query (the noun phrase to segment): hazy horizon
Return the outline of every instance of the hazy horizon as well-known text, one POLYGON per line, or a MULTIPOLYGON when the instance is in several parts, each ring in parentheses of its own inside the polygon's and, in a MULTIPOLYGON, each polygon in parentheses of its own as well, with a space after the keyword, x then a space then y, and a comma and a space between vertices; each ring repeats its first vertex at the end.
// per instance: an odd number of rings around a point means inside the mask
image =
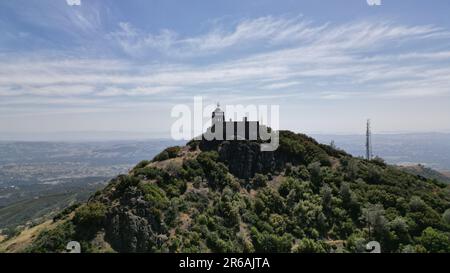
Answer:
MULTIPOLYGON (((23 141, 28 142, 80 142, 125 141, 134 141, 157 140, 165 140, 180 141, 172 139, 169 132, 137 132, 115 131, 93 131, 89 132, 73 131, 68 131, 64 132, 58 131, 53 132, 8 132, 0 134, 0 141, 5 142, 23 141)), ((372 136, 399 135, 450 135, 450 129, 449 131, 433 132, 434 131, 412 132, 405 131, 401 132, 373 132, 372 136)), ((365 132, 309 132, 293 131, 296 133, 302 133, 313 137, 316 136, 365 136, 365 132)), ((184 142, 189 140, 180 140, 184 142)), ((287 130, 282 128, 281 130, 287 130)))

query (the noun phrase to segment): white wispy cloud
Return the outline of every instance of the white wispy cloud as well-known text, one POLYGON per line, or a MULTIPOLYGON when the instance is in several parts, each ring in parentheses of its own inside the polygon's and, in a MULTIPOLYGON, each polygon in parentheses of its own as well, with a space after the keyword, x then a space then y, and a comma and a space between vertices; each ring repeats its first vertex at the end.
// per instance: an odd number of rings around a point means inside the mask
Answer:
POLYGON ((311 22, 303 20, 299 17, 291 18, 277 18, 270 16, 255 19, 251 19, 244 20, 231 27, 229 26, 217 25, 206 34, 193 37, 183 37, 174 31, 165 29, 156 34, 146 33, 141 30, 134 28, 130 23, 124 22, 119 23, 119 29, 107 35, 109 38, 118 42, 124 51, 132 55, 141 54, 149 50, 156 50, 169 56, 182 57, 191 57, 216 54, 224 50, 230 50, 237 47, 241 48, 246 48, 253 47, 255 43, 261 42, 270 47, 276 46, 290 42, 301 41, 306 42, 325 29, 328 25, 317 26, 313 26, 311 22))
POLYGON ((119 24, 119 30, 108 34, 109 38, 117 41, 124 51, 132 55, 139 54, 155 50, 173 57, 193 57, 220 53, 224 51, 239 50, 253 48, 257 45, 266 49, 288 46, 292 47, 307 46, 319 50, 338 50, 377 47, 382 43, 395 42, 400 42, 405 39, 450 38, 449 32, 435 26, 409 26, 397 25, 390 22, 356 22, 335 26, 328 24, 316 25, 300 17, 291 18, 267 16, 255 19, 244 20, 231 27, 215 26, 208 33, 194 37, 183 37, 174 31, 165 29, 156 34, 148 33, 133 27, 130 23, 123 22, 119 24))
POLYGON ((145 96, 154 95, 162 93, 172 92, 177 91, 180 87, 172 86, 154 86, 156 87, 148 86, 139 86, 134 88, 112 87, 107 87, 96 94, 99 96, 103 97, 126 96, 145 96))
POLYGON ((297 86, 301 84, 301 82, 297 81, 287 81, 285 82, 280 82, 264 85, 263 86, 264 89, 282 89, 294 86, 297 86))
POLYGON ((450 96, 450 80, 449 51, 437 51, 422 42, 425 38, 430 41, 442 39, 450 40, 447 30, 432 26, 409 26, 388 22, 374 22, 368 21, 349 23, 340 25, 322 24, 317 25, 300 17, 290 18, 263 17, 250 20, 244 20, 233 26, 217 26, 204 34, 192 37, 185 37, 171 30, 162 30, 155 34, 144 32, 127 23, 121 23, 117 31, 106 34, 106 39, 117 44, 124 52, 133 56, 141 56, 151 52, 172 56, 169 62, 143 65, 141 61, 132 58, 126 61, 122 59, 65 58, 34 57, 16 58, 0 57, 0 96, 18 97, 35 96, 88 97, 100 104, 112 103, 109 99, 116 97, 163 96, 167 99, 175 99, 216 89, 230 90, 236 92, 247 92, 249 97, 293 96, 298 95, 322 99, 339 99, 351 97, 395 97, 450 96), (194 58, 214 54, 218 57, 205 62, 196 62, 194 58), (252 54, 234 55, 229 53, 251 48, 252 54))

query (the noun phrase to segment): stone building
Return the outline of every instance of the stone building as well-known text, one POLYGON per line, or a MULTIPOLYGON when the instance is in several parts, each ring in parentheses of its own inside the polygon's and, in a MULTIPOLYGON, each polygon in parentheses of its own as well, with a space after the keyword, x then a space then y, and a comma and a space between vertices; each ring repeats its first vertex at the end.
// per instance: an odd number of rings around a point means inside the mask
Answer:
POLYGON ((249 121, 245 116, 242 121, 232 121, 231 119, 228 121, 225 120, 225 112, 221 109, 219 103, 216 108, 212 113, 212 122, 211 126, 208 130, 205 137, 208 140, 259 140, 261 135, 262 130, 267 130, 266 126, 260 125, 260 121, 249 121))

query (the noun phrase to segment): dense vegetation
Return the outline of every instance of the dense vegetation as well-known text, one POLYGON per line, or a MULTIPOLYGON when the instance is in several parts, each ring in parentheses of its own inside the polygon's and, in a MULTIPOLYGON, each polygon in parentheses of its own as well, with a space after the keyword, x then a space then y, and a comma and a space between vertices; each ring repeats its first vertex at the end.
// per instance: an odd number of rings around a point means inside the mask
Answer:
POLYGON ((450 252, 450 189, 448 185, 404 172, 386 164, 380 159, 369 161, 353 157, 332 147, 319 144, 307 136, 284 131, 280 136, 280 148, 272 154, 263 156, 269 164, 252 163, 251 158, 242 159, 242 151, 252 151, 249 147, 254 144, 249 142, 231 143, 220 143, 212 149, 201 149, 201 143, 191 142, 188 146, 166 149, 153 160, 140 162, 129 174, 117 177, 103 190, 94 195, 88 203, 58 218, 60 224, 54 229, 41 233, 28 250, 41 252, 54 251, 64 251, 66 242, 77 240, 81 242, 84 251, 103 251, 95 248, 95 239, 100 233, 116 252, 281 252, 364 252, 366 242, 374 240, 380 241, 383 252, 450 252), (252 168, 259 171, 251 177, 241 178, 242 168, 252 168), (233 150, 241 151, 238 157, 232 155, 233 150), (235 163, 241 169, 229 168, 235 163), (237 149, 225 145, 240 145, 237 149))

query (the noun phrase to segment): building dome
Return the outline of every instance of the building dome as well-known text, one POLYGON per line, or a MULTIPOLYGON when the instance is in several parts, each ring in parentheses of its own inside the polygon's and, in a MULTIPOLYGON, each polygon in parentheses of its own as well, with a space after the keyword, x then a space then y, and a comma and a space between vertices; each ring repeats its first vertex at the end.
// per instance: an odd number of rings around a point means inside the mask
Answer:
POLYGON ((217 107, 212 113, 212 124, 215 124, 224 122, 225 113, 221 110, 220 105, 221 104, 217 103, 217 107))
POLYGON ((222 108, 221 110, 220 105, 221 104, 217 103, 217 106, 215 110, 214 109, 214 113, 223 113, 222 108))

